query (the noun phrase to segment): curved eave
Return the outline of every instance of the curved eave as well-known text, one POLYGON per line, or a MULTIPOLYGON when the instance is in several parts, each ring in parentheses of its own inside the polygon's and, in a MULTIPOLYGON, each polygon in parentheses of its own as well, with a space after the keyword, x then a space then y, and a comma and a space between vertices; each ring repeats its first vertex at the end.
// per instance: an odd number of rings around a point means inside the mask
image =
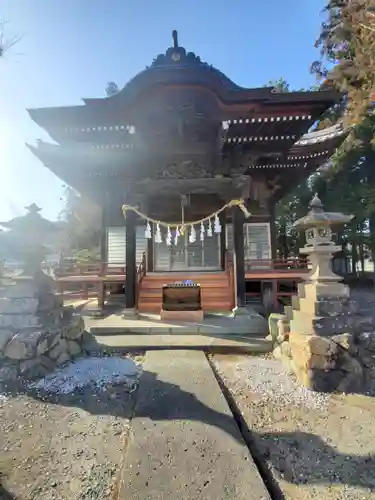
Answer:
MULTIPOLYGON (((53 107, 26 109, 30 117, 36 124, 49 132, 52 137, 54 129, 58 129, 60 133, 64 128, 68 129, 73 127, 78 130, 81 128, 83 129, 89 125, 103 125, 107 122, 112 123, 114 119, 113 110, 102 108, 100 116, 91 108, 85 105, 78 105, 76 106, 53 107)), ((126 118, 125 110, 122 109, 119 118, 119 123, 123 123, 126 118)))
POLYGON ((190 71, 184 78, 178 77, 178 70, 169 72, 160 68, 150 68, 136 77, 117 94, 109 97, 84 99, 84 105, 27 109, 29 116, 38 125, 49 132, 52 138, 56 137, 56 133, 61 135, 61 131, 65 129, 85 130, 88 125, 125 124, 131 125, 131 118, 127 114, 127 107, 132 104, 137 97, 151 87, 160 86, 170 87, 176 85, 181 87, 198 86, 211 90, 224 105, 239 105, 259 104, 267 108, 273 106, 282 112, 300 106, 311 110, 311 114, 318 116, 341 99, 341 94, 334 91, 327 91, 276 93, 272 87, 268 87, 251 89, 239 87, 228 79, 229 85, 219 78, 215 83, 202 72, 195 70, 190 71), (149 78, 143 74, 150 72, 154 76, 154 69, 161 75, 157 78, 149 78))
POLYGON ((289 152, 290 155, 300 155, 318 153, 326 151, 329 156, 331 156, 335 150, 344 142, 350 131, 350 129, 344 129, 340 124, 326 129, 306 134, 302 136, 300 140, 295 143, 289 152))
POLYGON ((35 214, 27 214, 22 216, 16 217, 6 222, 0 222, 0 226, 10 230, 24 230, 33 227, 37 230, 42 230, 50 232, 54 231, 59 229, 59 226, 55 223, 44 218, 40 216, 35 217, 35 214))
POLYGON ((123 150, 116 151, 112 150, 91 149, 65 148, 47 143, 40 143, 37 147, 27 144, 27 146, 30 150, 43 164, 47 168, 59 178, 71 185, 77 186, 77 182, 81 183, 82 179, 87 176, 91 172, 100 171, 105 175, 110 175, 117 165, 123 167, 128 163, 132 166, 134 158, 133 151, 123 150))

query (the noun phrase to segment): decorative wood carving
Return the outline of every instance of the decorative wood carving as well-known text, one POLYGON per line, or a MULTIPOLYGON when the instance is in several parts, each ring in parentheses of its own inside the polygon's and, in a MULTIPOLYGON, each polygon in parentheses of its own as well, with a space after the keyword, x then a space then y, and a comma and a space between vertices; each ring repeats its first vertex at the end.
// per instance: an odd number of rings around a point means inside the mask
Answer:
POLYGON ((139 132, 138 137, 143 145, 167 143, 173 146, 185 143, 201 143, 214 145, 217 137, 217 128, 210 114, 198 103, 193 101, 188 102, 170 98, 171 99, 162 99, 158 102, 153 102, 142 117, 142 122, 136 127, 139 132))
POLYGON ((167 165, 160 171, 156 174, 155 179, 188 179, 205 178, 209 178, 213 177, 212 173, 197 162, 190 160, 184 161, 176 161, 172 163, 167 165))

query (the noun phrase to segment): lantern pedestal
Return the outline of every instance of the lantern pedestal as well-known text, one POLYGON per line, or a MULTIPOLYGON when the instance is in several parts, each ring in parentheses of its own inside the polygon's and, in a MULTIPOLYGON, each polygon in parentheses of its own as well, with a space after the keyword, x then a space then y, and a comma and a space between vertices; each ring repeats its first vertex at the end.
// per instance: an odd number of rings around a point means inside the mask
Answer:
POLYGON ((315 196, 310 205, 311 209, 307 216, 296 222, 295 227, 306 230, 307 245, 299 251, 308 256, 312 269, 304 283, 299 284, 297 297, 293 297, 292 304, 277 321, 276 346, 273 354, 282 359, 295 373, 302 384, 312 390, 326 392, 360 392, 364 386, 367 358, 362 355, 364 351, 359 348, 368 332, 374 331, 374 319, 360 313, 358 304, 350 298, 349 288, 341 282, 341 278, 331 271, 332 254, 341 250, 332 240, 331 225, 348 223, 352 217, 337 213, 324 212, 320 200, 315 196))

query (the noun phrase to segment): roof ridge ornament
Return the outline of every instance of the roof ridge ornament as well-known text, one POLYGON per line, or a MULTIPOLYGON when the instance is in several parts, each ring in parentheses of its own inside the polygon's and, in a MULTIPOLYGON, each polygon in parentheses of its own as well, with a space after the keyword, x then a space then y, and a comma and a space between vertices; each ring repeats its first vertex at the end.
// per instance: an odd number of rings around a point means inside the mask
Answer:
POLYGON ((172 33, 173 45, 174 49, 177 49, 179 47, 178 40, 178 34, 177 30, 173 30, 172 33))

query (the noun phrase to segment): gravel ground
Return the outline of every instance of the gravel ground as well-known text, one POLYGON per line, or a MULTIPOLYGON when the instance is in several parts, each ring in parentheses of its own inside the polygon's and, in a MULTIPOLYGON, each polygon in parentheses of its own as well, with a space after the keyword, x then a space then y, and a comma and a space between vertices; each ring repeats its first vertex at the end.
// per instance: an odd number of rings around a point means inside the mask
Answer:
POLYGON ((219 374, 232 395, 252 434, 255 446, 269 467, 287 500, 308 500, 312 499, 327 500, 375 500, 375 398, 358 395, 329 395, 310 392, 299 385, 292 375, 288 374, 280 362, 271 358, 238 356, 225 356, 215 355, 212 360, 219 374))
MULTIPOLYGON (((35 499, 52 500, 102 500, 116 498, 117 475, 121 464, 134 404, 134 392, 136 388, 137 376, 119 382, 119 376, 112 381, 107 378, 108 371, 106 367, 102 371, 103 384, 93 383, 82 385, 82 372, 86 378, 92 376, 92 370, 85 367, 76 381, 70 372, 61 370, 58 378, 28 389, 25 393, 1 394, 0 402, 0 500, 31 500, 35 499)), ((141 363, 141 358, 136 358, 137 363, 141 363)), ((117 358, 117 364, 122 361, 117 358)))

